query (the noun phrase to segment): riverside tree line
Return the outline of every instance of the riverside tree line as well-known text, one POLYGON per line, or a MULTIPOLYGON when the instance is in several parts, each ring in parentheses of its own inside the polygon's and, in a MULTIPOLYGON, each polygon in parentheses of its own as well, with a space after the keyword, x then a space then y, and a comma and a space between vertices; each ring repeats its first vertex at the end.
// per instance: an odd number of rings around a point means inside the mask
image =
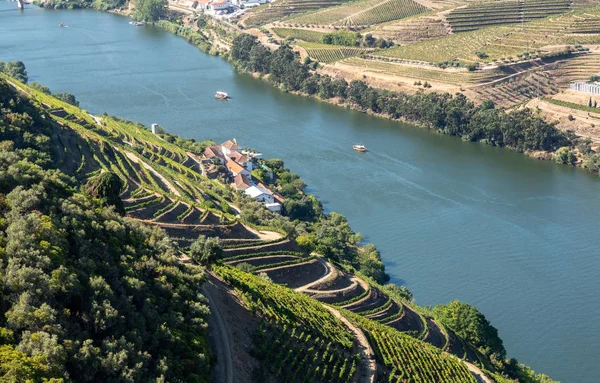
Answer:
MULTIPOLYGON (((547 151, 552 152, 562 147, 567 147, 562 152, 581 143, 572 134, 559 131, 554 124, 544 120, 529 109, 508 111, 496 108, 492 100, 476 105, 459 92, 457 95, 419 92, 411 95, 385 90, 373 88, 363 81, 355 80, 349 83, 343 79, 315 73, 316 63, 307 58, 304 62, 300 62, 290 46, 284 45, 273 51, 265 47, 253 36, 246 34, 239 34, 233 41, 230 59, 238 69, 268 76, 269 80, 284 90, 305 94, 327 100, 336 98, 341 102, 349 103, 361 110, 384 115, 394 119, 403 119, 449 135, 461 137, 465 141, 481 142, 496 146, 507 147, 521 152, 530 151, 547 151)), ((592 171, 598 171, 600 159, 596 153, 590 153, 589 147, 580 150, 592 171)), ((556 161, 561 162, 564 157, 562 154, 556 161)), ((566 163, 570 162, 572 157, 567 157, 566 163)))

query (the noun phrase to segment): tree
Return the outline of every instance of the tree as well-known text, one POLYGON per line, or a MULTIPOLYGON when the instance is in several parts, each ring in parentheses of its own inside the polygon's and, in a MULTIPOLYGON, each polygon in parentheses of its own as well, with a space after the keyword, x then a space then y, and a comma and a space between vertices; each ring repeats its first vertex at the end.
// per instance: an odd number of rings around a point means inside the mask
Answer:
POLYGON ((51 95, 51 92, 49 88, 43 85, 36 82, 32 82, 29 86, 33 88, 34 89, 46 94, 51 95))
POLYGON ((168 4, 167 0, 136 0, 134 18, 139 21, 154 22, 166 16, 168 8, 168 4))
POLYGON ((296 242, 300 248, 301 247, 304 250, 309 253, 313 252, 315 248, 315 245, 314 240, 312 236, 308 234, 301 234, 303 235, 299 235, 296 239, 296 242))
POLYGON ((466 303, 456 300, 447 305, 436 305, 433 310, 434 315, 444 324, 452 329, 461 337, 476 347, 484 354, 490 356, 495 353, 497 360, 503 360, 506 355, 506 351, 500 338, 499 338, 497 329, 493 327, 483 314, 479 312, 476 308, 466 303))
POLYGON ((24 64, 20 61, 13 62, 9 62, 4 65, 3 72, 7 75, 15 79, 20 82, 27 83, 28 79, 28 75, 24 64))
POLYGON ((221 244, 219 238, 213 237, 207 237, 201 234, 196 241, 190 246, 190 255, 193 260, 199 264, 208 266, 218 261, 222 256, 223 249, 221 244))
POLYGON ((115 173, 108 171, 100 173, 99 175, 90 178, 86 186, 87 191, 95 198, 97 198, 101 200, 104 206, 114 206, 116 211, 123 216, 125 212, 123 203, 120 197, 120 193, 123 187, 123 182, 115 173))
POLYGON ((264 74, 268 74, 270 69, 271 51, 262 44, 254 44, 250 51, 249 58, 250 68, 249 68, 252 72, 256 72, 264 74))
MULTIPOLYGON (((313 206, 312 200, 308 197, 304 197, 299 200, 288 198, 284 203, 286 213, 290 218, 292 220, 298 219, 306 221, 312 221, 315 216, 315 212, 313 206)), ((297 192, 295 188, 294 187, 294 191, 297 192)))
POLYGON ((235 37, 233 41, 231 52, 231 58, 240 64, 247 69, 250 61, 250 55, 253 47, 259 44, 256 37, 245 33, 242 33, 235 37))
POLYGON ((577 161, 577 157, 573 151, 568 147, 560 147, 556 152, 554 156, 554 159, 556 163, 563 164, 567 164, 572 165, 577 161))
POLYGON ((62 101, 77 107, 79 107, 79 103, 76 99, 74 95, 67 93, 55 93, 53 96, 58 99, 62 101))

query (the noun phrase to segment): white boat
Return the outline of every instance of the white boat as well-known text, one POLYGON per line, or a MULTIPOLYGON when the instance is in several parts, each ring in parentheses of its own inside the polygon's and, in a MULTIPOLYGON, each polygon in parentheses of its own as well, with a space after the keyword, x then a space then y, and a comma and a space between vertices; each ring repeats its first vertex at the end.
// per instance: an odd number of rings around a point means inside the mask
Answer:
POLYGON ((129 24, 135 26, 140 26, 144 25, 144 23, 139 21, 130 21, 129 24))
POLYGON ((226 92, 218 91, 217 91, 215 95, 215 98, 217 99, 221 99, 225 100, 230 98, 226 92))
POLYGON ((363 145, 353 145, 353 149, 356 151, 362 152, 366 152, 367 150, 367 148, 363 145))

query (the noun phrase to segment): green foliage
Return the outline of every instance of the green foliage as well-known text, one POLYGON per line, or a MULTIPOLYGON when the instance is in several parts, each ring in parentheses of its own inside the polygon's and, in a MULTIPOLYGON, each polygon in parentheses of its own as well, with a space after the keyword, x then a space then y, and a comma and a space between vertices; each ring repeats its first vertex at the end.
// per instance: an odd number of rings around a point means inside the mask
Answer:
MULTIPOLYGON (((304 197, 298 200, 294 199, 287 199, 284 203, 284 207, 287 215, 293 220, 298 219, 306 221, 312 221, 315 217, 315 211, 313 207, 313 203, 311 199, 307 197, 304 197)), ((294 187, 294 193, 296 190, 294 187)))
POLYGON ((466 366, 453 356, 445 354, 440 350, 428 344, 400 332, 392 328, 362 317, 347 311, 343 311, 344 315, 364 329, 365 334, 374 348, 377 360, 388 368, 391 372, 388 377, 390 381, 422 382, 475 383, 475 379, 470 373, 466 366))
MULTIPOLYGON (((0 130, 5 141, 0 145, 0 260, 0 328, 0 380, 41 382, 64 377, 71 381, 208 381, 209 366, 205 319, 208 312, 205 299, 196 291, 204 276, 204 268, 179 264, 178 253, 164 232, 121 217, 85 193, 78 192, 80 185, 51 166, 52 161, 44 162, 44 168, 29 159, 49 157, 49 135, 52 131, 35 107, 0 78, 0 130)), ((100 197, 113 195, 117 188, 114 176, 107 173, 90 182, 90 191, 100 197)))
POLYGON ((137 0, 135 4, 135 9, 134 18, 139 21, 154 22, 166 16, 168 8, 168 4, 167 0, 137 0))
POLYGON ((343 323, 317 301, 301 293, 296 292, 283 286, 273 284, 253 275, 228 266, 215 266, 214 271, 233 286, 251 311, 269 321, 275 321, 281 326, 286 325, 290 327, 295 327, 319 337, 338 344, 341 348, 350 349, 353 343, 353 337, 346 329, 343 323))
POLYGON ((453 330, 458 335, 479 349, 484 354, 488 356, 494 354, 497 360, 501 360, 505 358, 506 352, 502 340, 499 338, 497 329, 493 327, 483 314, 479 312, 476 308, 466 303, 456 300, 446 305, 436 305, 433 309, 433 314, 445 325, 453 330))
POLYGON ((103 172, 91 178, 90 179, 86 186, 87 191, 95 198, 97 198, 101 200, 104 206, 114 206, 116 211, 122 215, 125 215, 125 209, 122 201, 120 197, 120 191, 122 190, 123 184, 122 180, 113 172, 103 172))
POLYGON ((196 241, 190 246, 190 256, 193 260, 202 265, 211 265, 221 259, 223 251, 219 238, 213 237, 207 237, 201 234, 196 241))
POLYGON ((43 85, 36 82, 33 82, 29 84, 29 86, 41 92, 46 94, 51 95, 51 92, 49 88, 43 85))
POLYGON ((28 79, 28 75, 24 64, 20 61, 11 62, 3 63, 1 67, 3 72, 7 75, 23 83, 27 83, 28 79))
POLYGON ((555 162, 561 164, 565 164, 572 165, 577 161, 577 157, 570 147, 561 147, 555 152, 554 157, 555 162))
POLYGON ((322 37, 322 43, 326 44, 335 45, 350 46, 354 46, 358 45, 359 41, 359 34, 355 32, 351 32, 343 30, 338 30, 338 31, 327 33, 322 37))
POLYGON ((297 236, 296 238, 296 242, 298 246, 299 246, 308 253, 312 253, 315 249, 315 244, 313 238, 309 235, 305 234, 297 236))
POLYGON ((79 101, 77 101, 74 95, 67 93, 56 93, 52 95, 60 100, 70 104, 74 106, 79 107, 79 101))
POLYGON ((41 355, 34 356, 30 356, 23 352, 17 350, 11 345, 0 345, 0 380, 9 383, 22 383, 36 382, 61 383, 64 381, 62 372, 57 368, 51 368, 46 364, 45 357, 41 355))

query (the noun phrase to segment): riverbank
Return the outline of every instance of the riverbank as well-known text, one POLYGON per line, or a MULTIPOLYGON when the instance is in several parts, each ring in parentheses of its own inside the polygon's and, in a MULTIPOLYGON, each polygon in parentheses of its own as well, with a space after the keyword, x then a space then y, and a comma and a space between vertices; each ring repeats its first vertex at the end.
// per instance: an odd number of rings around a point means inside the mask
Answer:
MULTIPOLYGON (((516 142, 512 145, 506 143, 503 138, 500 143, 496 138, 485 134, 481 137, 473 137, 470 132, 461 132, 451 129, 444 125, 436 126, 434 122, 425 118, 411 117, 405 114, 391 113, 387 110, 385 103, 371 107, 380 100, 370 100, 362 104, 356 100, 349 100, 344 97, 337 97, 330 95, 323 97, 316 85, 311 89, 309 84, 305 89, 304 84, 292 88, 276 81, 270 81, 280 89, 296 95, 306 96, 323 102, 398 122, 402 122, 435 131, 439 133, 458 136, 465 141, 478 141, 495 146, 500 146, 520 152, 532 158, 540 160, 551 160, 568 165, 580 167, 600 175, 600 146, 584 138, 576 137, 570 131, 558 133, 564 136, 563 144, 546 147, 535 144, 531 147, 523 146, 521 142, 516 142), (558 148, 562 151, 557 154, 558 148)), ((189 25, 183 25, 170 21, 161 21, 156 25, 163 29, 185 38, 204 52, 220 55, 238 70, 266 80, 272 80, 271 73, 262 73, 238 64, 236 58, 230 55, 231 50, 216 49, 212 45, 207 49, 208 39, 198 31, 192 30, 189 25), (196 36, 203 36, 201 44, 194 41, 196 36)), ((327 75, 321 75, 318 64, 309 60, 302 64, 308 73, 312 73, 313 77, 333 79, 327 75)), ((368 89, 378 92, 378 96, 391 94, 398 98, 415 96, 370 87, 367 83, 361 80, 355 80, 350 83, 362 83, 368 89)), ((431 99, 439 99, 447 96, 442 94, 418 92, 417 95, 422 95, 431 99)), ((534 115, 526 108, 521 108, 519 113, 538 120, 545 120, 534 115)), ((435 108, 439 106, 434 101, 422 106, 436 114, 435 108)), ((224 32, 239 36, 238 31, 224 30, 224 32)), ((220 25, 216 20, 212 19, 208 26, 220 25)), ((543 122, 553 130, 554 123, 543 122)), ((521 130, 510 134, 520 134, 527 136, 521 130)), ((510 122, 519 126, 519 120, 510 122)), ((242 49, 251 49, 251 46, 246 46, 242 49)), ((465 100, 460 103, 469 103, 465 100)), ((470 108, 475 109, 472 103, 470 108)), ((534 121, 532 124, 540 125, 534 121)), ((263 44, 257 39, 258 44, 263 44)), ((459 98, 464 96, 457 94, 459 98)), ((524 130, 523 127, 516 128, 524 130)))

